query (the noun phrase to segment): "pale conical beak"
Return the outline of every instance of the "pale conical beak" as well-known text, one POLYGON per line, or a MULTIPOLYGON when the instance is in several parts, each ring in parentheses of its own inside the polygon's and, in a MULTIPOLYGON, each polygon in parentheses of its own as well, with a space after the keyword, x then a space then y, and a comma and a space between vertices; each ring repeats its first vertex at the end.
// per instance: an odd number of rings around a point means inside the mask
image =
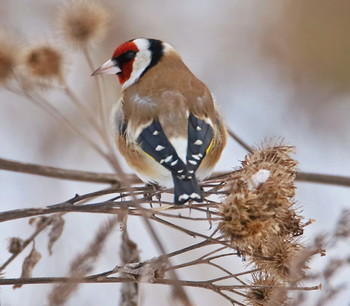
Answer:
POLYGON ((111 59, 110 59, 93 72, 91 76, 99 75, 104 74, 117 74, 121 72, 121 69, 119 68, 117 63, 111 59))

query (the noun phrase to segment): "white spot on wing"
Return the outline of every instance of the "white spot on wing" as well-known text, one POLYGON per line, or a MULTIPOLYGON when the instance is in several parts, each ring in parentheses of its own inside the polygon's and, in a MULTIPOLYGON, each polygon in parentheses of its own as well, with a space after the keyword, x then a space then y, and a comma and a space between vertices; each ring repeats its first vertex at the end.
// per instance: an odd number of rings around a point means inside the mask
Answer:
POLYGON ((158 145, 155 149, 156 151, 160 151, 164 149, 165 149, 165 147, 160 145, 158 145))
POLYGON ((201 145, 204 143, 200 140, 197 140, 193 143, 196 145, 201 145))
POLYGON ((197 160, 200 160, 200 155, 198 154, 193 154, 192 157, 197 160))
POLYGON ((181 195, 180 195, 178 199, 180 200, 178 201, 186 200, 190 198, 191 197, 187 194, 183 194, 181 195))
POLYGON ((202 197, 200 195, 196 193, 193 193, 189 196, 193 199, 199 199, 202 197))
POLYGON ((165 162, 170 162, 172 160, 173 156, 174 155, 172 155, 168 156, 165 160, 165 162))

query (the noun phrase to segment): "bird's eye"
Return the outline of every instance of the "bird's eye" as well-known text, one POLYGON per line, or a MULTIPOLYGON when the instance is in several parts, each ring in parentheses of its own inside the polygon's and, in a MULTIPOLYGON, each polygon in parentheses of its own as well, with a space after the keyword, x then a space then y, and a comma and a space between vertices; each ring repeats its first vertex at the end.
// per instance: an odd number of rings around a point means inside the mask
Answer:
POLYGON ((136 52, 131 50, 131 51, 126 52, 125 54, 125 58, 126 60, 130 60, 134 58, 136 54, 136 52))
POLYGON ((136 52, 131 50, 129 51, 128 51, 124 53, 123 53, 117 57, 114 59, 121 64, 125 63, 134 58, 135 58, 136 54, 136 52))

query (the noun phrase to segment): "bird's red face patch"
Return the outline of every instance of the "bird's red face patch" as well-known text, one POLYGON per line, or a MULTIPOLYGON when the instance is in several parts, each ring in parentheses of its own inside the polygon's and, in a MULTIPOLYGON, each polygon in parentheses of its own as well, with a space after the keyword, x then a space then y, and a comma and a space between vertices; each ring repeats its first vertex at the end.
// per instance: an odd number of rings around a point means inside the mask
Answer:
POLYGON ((134 59, 127 60, 127 61, 123 60, 123 54, 125 54, 130 51, 138 52, 139 50, 136 45, 133 41, 128 41, 119 46, 114 52, 112 58, 119 59, 119 65, 122 73, 118 73, 118 76, 120 84, 124 83, 129 79, 132 72, 134 59))

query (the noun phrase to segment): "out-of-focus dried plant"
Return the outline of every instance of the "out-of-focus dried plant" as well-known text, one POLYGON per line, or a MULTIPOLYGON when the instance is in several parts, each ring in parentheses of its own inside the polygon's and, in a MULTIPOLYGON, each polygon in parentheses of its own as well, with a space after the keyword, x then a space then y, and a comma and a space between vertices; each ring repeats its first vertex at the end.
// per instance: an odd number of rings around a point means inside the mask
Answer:
POLYGON ((22 59, 23 64, 26 69, 30 78, 37 78, 43 81, 49 81, 53 80, 59 83, 63 83, 64 73, 64 58, 63 53, 58 46, 54 46, 53 43, 47 42, 48 43, 35 44, 35 45, 26 47, 23 52, 22 59))
POLYGON ((23 248, 23 240, 21 238, 15 237, 11 237, 13 238, 10 238, 8 247, 8 251, 13 254, 18 254, 23 248))
POLYGON ((65 3, 65 5, 60 7, 56 17, 57 25, 66 41, 79 48, 85 48, 102 40, 108 29, 109 15, 107 10, 95 0, 80 0, 74 1, 70 0, 65 3))
MULTIPOLYGON (((32 275, 33 270, 35 266, 39 261, 41 258, 41 254, 35 249, 35 245, 33 242, 33 247, 29 255, 25 258, 23 262, 22 269, 21 278, 30 278, 32 275)), ((19 284, 17 284, 13 286, 15 290, 15 288, 19 288, 23 285, 19 284)))
POLYGON ((98 230, 94 239, 84 252, 77 256, 71 263, 69 273, 70 277, 72 281, 65 283, 57 285, 54 287, 48 297, 50 305, 61 305, 65 303, 68 299, 71 294, 75 291, 79 283, 79 279, 83 278, 84 276, 92 270, 94 262, 100 253, 108 236, 112 231, 117 222, 116 217, 112 218, 98 230))
POLYGON ((12 79, 14 72, 15 68, 18 64, 19 55, 21 51, 21 43, 18 34, 4 27, 0 27, 0 85, 3 85, 7 83, 12 79))
MULTIPOLYGON (((137 244, 130 239, 127 231, 125 227, 122 234, 122 240, 120 250, 119 252, 120 254, 121 263, 124 264, 140 262, 141 261, 139 251, 137 244)), ((121 292, 121 296, 119 306, 137 306, 139 301, 139 287, 137 282, 131 283, 126 282, 122 284, 121 292)))
POLYGON ((48 249, 51 256, 52 254, 52 248, 55 242, 59 239, 62 234, 64 227, 65 221, 62 216, 63 215, 57 214, 52 216, 51 229, 49 234, 49 238, 48 249))

